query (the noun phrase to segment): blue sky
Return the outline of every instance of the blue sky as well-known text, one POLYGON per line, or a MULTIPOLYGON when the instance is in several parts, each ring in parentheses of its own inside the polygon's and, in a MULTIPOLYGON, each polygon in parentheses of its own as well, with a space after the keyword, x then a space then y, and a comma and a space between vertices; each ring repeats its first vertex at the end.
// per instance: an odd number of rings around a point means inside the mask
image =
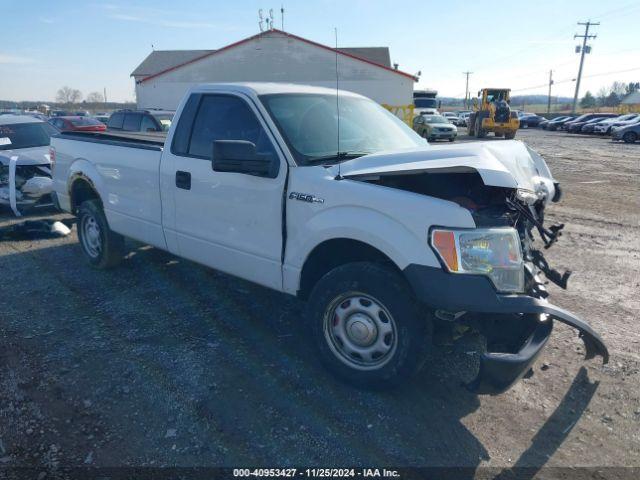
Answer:
MULTIPOLYGON (((587 56, 581 93, 588 89, 594 92, 614 81, 640 81, 640 0, 605 1, 601 0, 472 1, 450 0, 394 1, 372 0, 285 0, 285 30, 321 43, 334 45, 334 27, 338 28, 340 46, 390 46, 392 60, 409 73, 423 72, 419 87, 435 87, 443 96, 464 96, 464 70, 474 71, 469 83, 472 92, 483 86, 510 86, 516 93, 546 93, 549 68, 554 68, 554 94, 572 96, 579 57, 574 51, 573 33, 582 33, 576 22, 589 20, 602 22, 594 31, 599 37, 592 42, 593 52, 587 56)), ((134 86, 129 74, 154 47, 158 49, 214 49, 258 33, 257 11, 273 8, 279 29, 281 3, 274 0, 192 0, 187 2, 158 0, 125 1, 69 0, 0 0, 1 21, 0 40, 0 99, 23 100, 53 100, 58 88, 65 85, 80 89, 85 94, 106 88, 110 101, 134 100, 134 86)))

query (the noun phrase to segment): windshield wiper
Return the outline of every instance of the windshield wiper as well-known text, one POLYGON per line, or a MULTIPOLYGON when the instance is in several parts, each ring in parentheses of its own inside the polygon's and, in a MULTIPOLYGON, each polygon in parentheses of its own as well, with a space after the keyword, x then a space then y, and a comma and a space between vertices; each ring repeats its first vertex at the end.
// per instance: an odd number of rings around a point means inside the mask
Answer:
POLYGON ((308 160, 309 163, 314 163, 330 161, 335 161, 348 160, 358 158, 362 156, 370 154, 372 152, 336 152, 338 153, 321 156, 313 157, 308 160))

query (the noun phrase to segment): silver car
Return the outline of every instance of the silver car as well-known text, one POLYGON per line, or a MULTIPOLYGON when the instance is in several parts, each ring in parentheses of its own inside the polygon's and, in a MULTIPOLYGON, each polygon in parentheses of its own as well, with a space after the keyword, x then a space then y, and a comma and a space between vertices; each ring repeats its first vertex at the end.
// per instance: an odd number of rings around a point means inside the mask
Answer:
POLYGON ((37 205, 50 203, 52 190, 51 167, 51 161, 49 152, 50 136, 58 131, 49 124, 31 116, 23 115, 1 115, 0 120, 0 205, 10 206, 16 216, 21 216, 21 209, 37 205))
POLYGON ((634 143, 640 139, 640 122, 636 122, 636 123, 625 126, 613 127, 612 132, 612 140, 622 140, 626 143, 634 143))

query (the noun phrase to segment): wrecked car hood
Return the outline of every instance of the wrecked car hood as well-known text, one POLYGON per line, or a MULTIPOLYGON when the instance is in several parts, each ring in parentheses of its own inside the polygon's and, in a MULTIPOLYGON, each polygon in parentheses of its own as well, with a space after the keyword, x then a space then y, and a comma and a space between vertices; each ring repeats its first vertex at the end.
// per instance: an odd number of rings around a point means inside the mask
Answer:
POLYGON ((7 166, 12 159, 17 159, 19 165, 41 165, 50 163, 49 146, 39 146, 28 148, 18 149, 0 150, 0 164, 7 166))
POLYGON ((455 145, 427 146, 423 148, 377 153, 364 156, 342 163, 340 167, 340 175, 345 178, 412 174, 436 170, 440 172, 450 172, 476 170, 481 177, 485 185, 509 188, 518 188, 536 192, 543 191, 549 201, 555 193, 554 180, 544 159, 522 142, 513 140, 497 141, 463 143, 455 145))

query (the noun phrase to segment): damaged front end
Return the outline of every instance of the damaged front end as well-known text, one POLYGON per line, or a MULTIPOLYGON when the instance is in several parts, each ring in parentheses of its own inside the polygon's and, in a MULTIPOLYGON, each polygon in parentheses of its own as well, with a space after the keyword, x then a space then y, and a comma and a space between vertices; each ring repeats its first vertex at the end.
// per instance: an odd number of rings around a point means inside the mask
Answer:
POLYGON ((21 211, 38 206, 51 205, 52 200, 51 196, 53 189, 51 170, 51 165, 49 161, 37 160, 16 155, 0 156, 0 204, 8 205, 16 216, 22 216, 21 211))
POLYGON ((363 169, 349 173, 350 178, 391 188, 404 190, 453 202, 469 211, 476 225, 475 229, 432 226, 429 233, 431 246, 441 263, 441 267, 410 264, 403 272, 421 301, 433 309, 436 318, 443 323, 466 325, 481 333, 487 340, 487 351, 481 355, 479 375, 467 387, 476 393, 495 394, 503 392, 528 373, 551 335, 554 319, 576 329, 584 342, 587 359, 599 355, 607 364, 609 355, 603 340, 588 324, 575 315, 547 302, 548 293, 542 277, 566 290, 571 271, 559 272, 548 264, 543 253, 561 238, 564 224, 545 226, 545 206, 561 199, 561 188, 552 178, 544 161, 538 154, 521 144, 501 153, 495 146, 488 156, 485 148, 458 149, 459 157, 452 158, 452 149, 441 149, 434 154, 442 158, 403 169, 363 169), (507 160, 519 156, 521 162, 507 160), (511 178, 504 177, 504 170, 511 174, 511 178), (501 162, 492 162, 492 156, 501 162))

